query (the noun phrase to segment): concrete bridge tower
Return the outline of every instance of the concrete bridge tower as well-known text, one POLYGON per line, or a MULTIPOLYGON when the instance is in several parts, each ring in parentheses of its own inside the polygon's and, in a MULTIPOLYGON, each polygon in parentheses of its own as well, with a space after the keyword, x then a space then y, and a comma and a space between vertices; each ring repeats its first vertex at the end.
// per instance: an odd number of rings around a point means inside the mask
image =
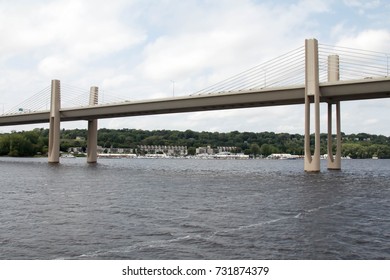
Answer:
POLYGON ((51 87, 51 95, 50 118, 49 140, 48 155, 48 163, 59 163, 60 149, 60 117, 61 97, 60 99, 61 94, 60 81, 58 80, 52 80, 51 87))
POLYGON ((304 149, 305 153, 304 162, 304 170, 310 172, 320 172, 320 98, 319 75, 318 48, 318 41, 315 39, 307 39, 305 42, 305 134, 304 149), (311 152, 310 130, 311 110, 311 102, 314 102, 314 125, 315 135, 314 156, 311 152))
MULTIPOLYGON (((328 157, 327 159, 328 169, 333 170, 341 170, 341 124, 340 101, 331 102, 333 101, 328 101, 328 157), (336 106, 336 156, 333 155, 333 147, 332 124, 332 106, 334 103, 336 106)), ((340 77, 339 70, 339 55, 330 55, 328 58, 328 82, 335 82, 339 81, 340 77)))
MULTIPOLYGON (((87 148, 87 162, 90 163, 96 163, 97 161, 97 132, 98 120, 96 119, 90 119, 92 120, 88 120, 88 127, 87 148)), ((89 106, 93 106, 98 104, 98 87, 94 86, 90 88, 90 93, 89 106)))

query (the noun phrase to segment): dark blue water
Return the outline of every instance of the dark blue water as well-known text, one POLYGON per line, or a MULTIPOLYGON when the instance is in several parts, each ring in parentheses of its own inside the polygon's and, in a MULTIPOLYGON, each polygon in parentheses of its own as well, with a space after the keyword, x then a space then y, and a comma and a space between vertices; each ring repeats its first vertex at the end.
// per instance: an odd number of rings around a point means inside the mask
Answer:
POLYGON ((390 160, 346 160, 342 162, 342 171, 329 171, 325 169, 319 174, 304 173, 302 160, 288 161, 254 160, 124 159, 119 160, 101 159, 97 165, 87 165, 84 159, 62 159, 61 165, 48 165, 45 159, 22 159, 0 158, 0 259, 390 259, 390 160))

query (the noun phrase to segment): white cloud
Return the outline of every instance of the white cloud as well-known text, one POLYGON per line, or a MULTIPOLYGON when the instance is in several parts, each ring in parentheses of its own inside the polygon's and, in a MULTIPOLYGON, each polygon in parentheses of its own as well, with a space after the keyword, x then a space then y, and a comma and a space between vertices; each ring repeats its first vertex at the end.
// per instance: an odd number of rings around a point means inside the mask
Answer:
MULTIPOLYGON (((175 80, 175 95, 189 94, 298 47, 303 45, 305 38, 317 37, 322 43, 387 52, 390 44, 390 31, 385 22, 377 20, 374 25, 361 26, 359 15, 343 9, 340 16, 335 11, 341 6, 338 1, 318 0, 274 1, 235 0, 205 1, 190 0, 186 1, 116 0, 109 2, 101 0, 42 0, 38 1, 1 1, 0 6, 0 35, 2 39, 0 46, 0 97, 6 109, 13 106, 50 84, 50 79, 57 78, 65 83, 88 89, 92 85, 100 86, 101 93, 131 100, 172 96, 172 80, 175 80), (334 42, 326 42, 324 38, 331 38, 334 42), (334 18, 329 21, 330 13, 334 18)), ((150 129, 184 129, 224 131, 239 130, 290 132, 303 133, 303 106, 287 106, 239 110, 220 111, 185 114, 103 120, 99 123, 103 126, 118 128, 131 127, 150 129)), ((356 9, 363 9, 368 15, 378 1, 345 0, 345 4, 356 9)), ((343 129, 352 131, 359 128, 353 119, 346 119, 343 129)), ((371 124, 369 128, 390 132, 380 122, 371 124)), ((387 118, 384 114, 371 119, 387 118)), ((342 112, 348 114, 348 105, 342 112)), ((72 127, 74 123, 67 123, 63 125, 72 127)))
POLYGON ((134 26, 125 26, 118 21, 123 1, 112 1, 109 5, 101 1, 88 1, 64 0, 38 3, 32 2, 25 3, 22 9, 11 4, 6 5, 5 10, 0 18, 0 33, 2 37, 2 43, 0 47, 0 57, 7 58, 19 55, 23 53, 29 53, 33 59, 37 60, 39 65, 38 69, 42 70, 44 75, 48 75, 51 70, 79 71, 93 59, 100 58, 140 43, 146 38, 143 31, 134 26))
POLYGON ((361 9, 361 10, 378 8, 381 4, 382 4, 380 0, 344 0, 344 2, 347 6, 361 9))
POLYGON ((389 53, 390 37, 390 29, 368 29, 360 31, 356 34, 345 34, 341 36, 336 44, 340 46, 345 46, 367 50, 389 53))
POLYGON ((114 76, 118 75, 119 68, 112 69, 112 61, 117 61, 116 54, 125 50, 129 51, 145 40, 146 36, 143 29, 132 23, 132 16, 128 17, 125 22, 121 21, 123 9, 128 6, 127 1, 113 1, 108 4, 104 1, 79 0, 60 0, 58 1, 19 1, 9 2, 1 1, 0 6, 0 35, 2 39, 0 46, 0 74, 1 78, 0 85, 0 93, 7 110, 26 99, 28 93, 32 95, 43 88, 50 84, 50 80, 56 78, 71 84, 88 87, 92 84, 99 84, 110 73, 114 76), (8 96, 13 96, 13 100, 4 97, 8 96))
MULTIPOLYGON (((200 89, 236 73, 272 58, 303 44, 304 34, 308 29, 307 19, 314 13, 327 11, 326 1, 300 1, 296 4, 257 5, 249 1, 221 1, 207 9, 207 14, 203 8, 203 14, 199 14, 199 1, 186 1, 186 11, 175 11, 181 15, 167 20, 174 23, 178 26, 177 33, 172 32, 161 36, 148 43, 143 52, 144 58, 138 69, 146 79, 154 81, 167 81, 172 80, 183 81, 189 76, 198 83, 197 87, 192 85, 194 89, 200 89)), ((167 10, 167 6, 162 5, 158 10, 167 10)), ((158 14, 149 16, 159 18, 158 14)))
POLYGON ((375 118, 371 118, 366 120, 362 123, 365 125, 372 125, 376 124, 380 122, 380 120, 375 118))
POLYGON ((49 56, 44 58, 39 62, 38 66, 38 70, 46 76, 49 77, 57 77, 66 76, 72 73, 78 66, 76 62, 63 56, 49 56))

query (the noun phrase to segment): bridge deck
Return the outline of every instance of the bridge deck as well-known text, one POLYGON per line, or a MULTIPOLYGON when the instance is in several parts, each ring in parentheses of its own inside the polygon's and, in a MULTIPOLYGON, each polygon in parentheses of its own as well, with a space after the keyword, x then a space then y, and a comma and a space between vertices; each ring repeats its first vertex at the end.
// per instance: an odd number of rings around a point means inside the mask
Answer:
MULTIPOLYGON (((61 109, 61 121, 69 121, 136 116, 175 113, 242 108, 300 104, 304 104, 305 100, 305 89, 303 85, 283 88, 269 88, 246 91, 233 92, 203 95, 167 98, 118 103, 114 104, 98 105, 90 107, 70 108, 61 109)), ((321 98, 321 102, 330 102, 382 98, 390 98, 390 77, 384 77, 382 78, 370 78, 361 80, 343 81, 332 83, 320 83, 321 98)), ((0 126, 40 123, 44 123, 49 122, 50 111, 43 111, 41 112, 35 112, 0 116, 0 126)))

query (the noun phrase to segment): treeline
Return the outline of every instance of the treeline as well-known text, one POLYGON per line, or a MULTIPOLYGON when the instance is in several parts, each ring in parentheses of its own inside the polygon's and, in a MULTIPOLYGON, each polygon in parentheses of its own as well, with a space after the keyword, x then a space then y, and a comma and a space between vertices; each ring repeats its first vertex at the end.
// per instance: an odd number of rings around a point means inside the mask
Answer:
MULTIPOLYGON (((197 147, 210 146, 215 148, 219 146, 236 147, 236 152, 241 153, 267 156, 272 153, 287 153, 299 155, 304 155, 304 136, 299 134, 264 132, 258 133, 233 131, 228 133, 210 132, 197 132, 190 130, 183 131, 169 130, 154 130, 154 131, 131 129, 114 130, 110 129, 99 129, 98 134, 98 145, 104 148, 129 148, 137 150, 139 145, 187 146, 189 154, 194 154, 197 147)), ((48 141, 49 133, 48 129, 33 129, 35 130, 0 134, 0 156, 25 156, 46 155, 48 150, 48 141)), ((374 156, 381 158, 390 158, 390 138, 382 135, 372 135, 365 133, 347 135, 343 134, 342 155, 354 158, 370 158, 374 156)), ((81 147, 85 152, 86 146, 87 130, 83 129, 61 130, 60 150, 67 153, 69 147, 81 147)), ((327 154, 327 134, 321 134, 321 154, 327 154)))
POLYGON ((48 130, 40 129, 34 129, 33 131, 13 132, 9 134, 0 134, 0 156, 26 157, 38 155, 46 155, 48 150, 48 130))

